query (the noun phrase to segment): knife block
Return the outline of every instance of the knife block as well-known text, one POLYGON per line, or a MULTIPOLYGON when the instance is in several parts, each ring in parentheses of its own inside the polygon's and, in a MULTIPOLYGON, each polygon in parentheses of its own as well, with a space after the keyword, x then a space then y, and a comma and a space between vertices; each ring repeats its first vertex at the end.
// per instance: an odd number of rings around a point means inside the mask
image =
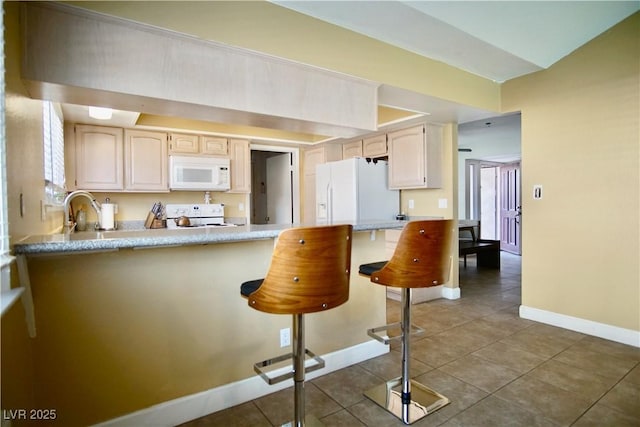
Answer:
POLYGON ((147 216, 145 221, 144 226, 147 229, 155 229, 166 228, 166 220, 160 219, 156 219, 154 213, 150 211, 147 216))

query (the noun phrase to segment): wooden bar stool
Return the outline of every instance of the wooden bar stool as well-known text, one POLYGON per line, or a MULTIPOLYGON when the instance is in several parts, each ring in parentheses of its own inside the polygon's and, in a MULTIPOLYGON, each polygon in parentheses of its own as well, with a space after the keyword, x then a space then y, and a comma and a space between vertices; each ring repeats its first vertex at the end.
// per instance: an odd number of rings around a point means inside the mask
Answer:
MULTIPOLYGON (((379 341, 389 345, 391 339, 402 339, 402 376, 365 392, 366 396, 399 418, 406 424, 410 424, 433 412, 449 403, 449 399, 410 378, 411 296, 411 289, 441 285, 448 280, 451 264, 451 243, 454 224, 452 220, 411 221, 404 227, 395 250, 390 260, 360 265, 359 274, 369 277, 374 284, 403 288, 401 294, 402 318, 400 322, 367 330, 369 335, 379 341), (401 336, 393 338, 377 334, 397 326, 402 330, 401 336)), ((424 331, 414 327, 415 334, 424 331)))
POLYGON ((305 373, 324 367, 324 360, 305 348, 304 314, 328 310, 341 305, 348 300, 350 272, 352 225, 347 225, 292 228, 283 231, 278 237, 266 278, 247 282, 241 284, 241 295, 247 297, 249 306, 263 312, 277 314, 291 314, 293 318, 292 352, 284 355, 256 363, 253 368, 268 384, 274 384, 290 378, 294 378, 294 426, 322 425, 312 416, 305 418, 305 396, 304 387, 305 373), (263 368, 292 358, 292 371, 271 378, 263 368), (316 363, 305 368, 305 360, 307 355, 316 363))

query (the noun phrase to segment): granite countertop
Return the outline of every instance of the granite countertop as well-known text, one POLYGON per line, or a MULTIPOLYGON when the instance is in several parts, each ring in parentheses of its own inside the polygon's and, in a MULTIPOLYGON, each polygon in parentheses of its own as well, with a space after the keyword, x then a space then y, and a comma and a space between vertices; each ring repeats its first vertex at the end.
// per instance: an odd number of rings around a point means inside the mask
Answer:
MULTIPOLYGON (((110 231, 95 231, 77 232, 69 234, 54 234, 30 236, 12 245, 14 255, 28 254, 78 253, 96 251, 105 251, 129 248, 142 248, 210 244, 267 239, 277 237, 281 231, 298 225, 279 225, 246 225, 226 227, 205 227, 178 229, 129 229, 110 231)), ((406 221, 369 221, 361 223, 354 224, 354 231, 367 231, 387 229, 402 228, 406 221)))

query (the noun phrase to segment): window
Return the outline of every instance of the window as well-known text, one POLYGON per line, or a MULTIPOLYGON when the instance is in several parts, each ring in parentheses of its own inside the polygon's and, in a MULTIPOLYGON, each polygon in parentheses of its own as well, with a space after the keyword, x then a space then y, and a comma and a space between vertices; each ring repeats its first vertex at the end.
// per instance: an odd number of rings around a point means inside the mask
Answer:
POLYGON ((65 196, 64 150, 64 136, 62 116, 59 106, 47 101, 43 102, 43 140, 45 190, 47 203, 53 205, 61 205, 65 196))

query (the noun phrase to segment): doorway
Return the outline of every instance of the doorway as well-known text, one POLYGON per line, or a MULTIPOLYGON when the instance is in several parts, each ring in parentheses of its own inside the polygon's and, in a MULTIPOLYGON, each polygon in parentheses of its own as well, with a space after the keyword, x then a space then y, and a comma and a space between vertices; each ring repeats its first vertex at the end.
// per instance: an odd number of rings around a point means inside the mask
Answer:
POLYGON ((520 162, 505 163, 466 159, 466 167, 467 217, 473 219, 479 219, 481 225, 479 239, 499 240, 501 244, 501 250, 520 255, 521 251, 521 183, 520 162))
POLYGON ((290 224, 299 221, 299 184, 298 161, 298 149, 272 146, 266 146, 251 144, 251 164, 252 190, 250 200, 250 224, 290 224))

